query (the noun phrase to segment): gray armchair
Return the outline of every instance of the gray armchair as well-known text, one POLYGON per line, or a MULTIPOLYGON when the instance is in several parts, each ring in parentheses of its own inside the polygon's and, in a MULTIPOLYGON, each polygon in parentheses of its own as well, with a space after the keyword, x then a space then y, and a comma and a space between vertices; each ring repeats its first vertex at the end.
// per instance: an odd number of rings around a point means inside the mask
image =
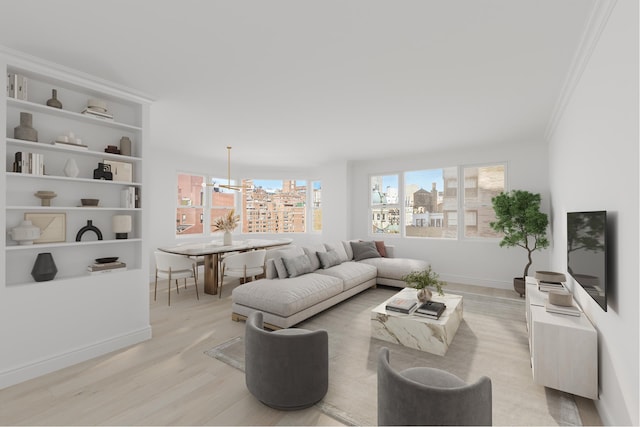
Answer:
POLYGON ((491 380, 485 375, 473 384, 468 384, 456 376, 445 371, 433 368, 422 367, 410 368, 397 373, 389 364, 389 349, 382 347, 379 353, 378 362, 378 425, 492 425, 492 395, 491 380))
POLYGON ((286 329, 270 332, 263 329, 263 314, 257 311, 250 314, 246 322, 245 343, 245 373, 247 389, 259 400, 270 407, 282 410, 294 410, 306 408, 321 400, 326 394, 328 387, 328 333, 324 330, 312 331, 294 328, 286 329))

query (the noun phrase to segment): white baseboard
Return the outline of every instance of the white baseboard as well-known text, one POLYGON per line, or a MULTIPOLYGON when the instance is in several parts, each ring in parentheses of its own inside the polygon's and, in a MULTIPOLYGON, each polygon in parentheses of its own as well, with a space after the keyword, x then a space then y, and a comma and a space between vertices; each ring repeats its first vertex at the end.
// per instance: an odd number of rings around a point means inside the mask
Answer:
POLYGON ((139 330, 109 339, 81 348, 60 354, 15 368, 0 372, 0 389, 4 388, 41 376, 96 357, 133 345, 151 338, 152 334, 151 325, 139 330))
POLYGON ((483 279, 475 277, 471 277, 448 274, 439 274, 441 280, 448 282, 463 284, 468 285, 476 285, 483 286, 500 289, 513 290, 513 282, 504 282, 491 279, 483 279))

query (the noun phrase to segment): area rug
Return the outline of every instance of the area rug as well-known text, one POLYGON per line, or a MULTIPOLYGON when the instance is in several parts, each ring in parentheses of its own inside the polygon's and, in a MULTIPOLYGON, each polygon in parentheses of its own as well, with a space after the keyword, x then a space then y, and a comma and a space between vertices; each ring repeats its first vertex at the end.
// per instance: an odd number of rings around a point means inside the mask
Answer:
MULTIPOLYGON (((370 337, 370 311, 398 290, 380 287, 365 291, 297 325, 306 329, 326 329, 329 336, 329 389, 324 399, 316 405, 324 412, 347 425, 377 425, 377 356, 381 346, 390 348, 390 365, 398 370, 418 366, 428 366, 446 370, 469 382, 473 382, 484 374, 492 379, 493 425, 582 425, 578 410, 572 395, 533 384, 529 355, 523 300, 491 297, 464 292, 449 291, 463 296, 464 318, 445 356, 434 355, 376 339, 370 337)), ((205 353, 240 370, 244 370, 244 337, 238 336, 209 350, 205 353)))

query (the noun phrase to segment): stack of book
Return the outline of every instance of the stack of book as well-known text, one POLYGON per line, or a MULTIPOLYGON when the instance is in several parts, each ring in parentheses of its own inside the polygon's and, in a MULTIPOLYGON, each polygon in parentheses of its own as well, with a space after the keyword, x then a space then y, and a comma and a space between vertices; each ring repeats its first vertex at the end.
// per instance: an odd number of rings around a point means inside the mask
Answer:
POLYGON ((100 263, 95 263, 88 266, 88 270, 91 275, 101 274, 127 270, 126 269, 126 263, 119 261, 112 261, 114 262, 100 263))
POLYGON ((7 84, 6 93, 7 97, 12 98, 23 100, 28 100, 28 78, 24 75, 12 73, 7 73, 7 84))
POLYGON ((19 152, 15 152, 14 158, 13 171, 18 173, 36 175, 44 175, 44 155, 39 153, 19 152))
POLYGON ((62 147, 75 149, 88 150, 89 146, 85 144, 68 141, 60 140, 57 139, 52 142, 53 145, 62 147))
POLYGON ((538 286, 539 290, 543 292, 547 292, 551 290, 564 290, 564 288, 561 282, 555 282, 539 281, 538 286))
POLYGON ((416 308, 415 314, 429 318, 438 319, 445 310, 447 306, 443 303, 434 301, 427 301, 416 308))
POLYGON ((82 114, 101 119, 108 120, 113 120, 113 115, 109 113, 106 112, 106 109, 103 113, 102 109, 95 107, 88 106, 85 110, 82 111, 82 114))
POLYGON ((552 313, 562 314, 574 316, 580 316, 581 314, 580 309, 574 305, 568 306, 563 306, 552 304, 546 300, 545 305, 546 311, 552 313))
POLYGON ((417 307, 417 300, 409 298, 396 297, 387 302, 385 309, 391 311, 407 314, 413 313, 417 307))

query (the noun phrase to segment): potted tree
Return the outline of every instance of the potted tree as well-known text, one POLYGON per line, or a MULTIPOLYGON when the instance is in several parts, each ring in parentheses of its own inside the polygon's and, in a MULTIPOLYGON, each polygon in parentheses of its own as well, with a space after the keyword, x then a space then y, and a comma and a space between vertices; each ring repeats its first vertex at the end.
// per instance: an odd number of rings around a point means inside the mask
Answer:
POLYGON ((439 275, 432 270, 431 265, 428 268, 420 271, 414 271, 402 277, 401 279, 406 282, 408 287, 418 289, 417 299, 422 303, 430 300, 432 294, 429 287, 435 288, 439 295, 444 295, 442 288, 447 283, 439 280, 439 275))
POLYGON ((500 242, 500 247, 522 247, 527 251, 528 261, 524 269, 523 277, 514 278, 514 288, 522 297, 525 293, 525 280, 532 262, 532 252, 546 248, 550 245, 546 235, 548 223, 548 215, 540 211, 541 195, 517 189, 510 192, 504 192, 492 198, 493 207, 496 217, 496 221, 490 223, 492 229, 503 234, 503 238, 500 242))

